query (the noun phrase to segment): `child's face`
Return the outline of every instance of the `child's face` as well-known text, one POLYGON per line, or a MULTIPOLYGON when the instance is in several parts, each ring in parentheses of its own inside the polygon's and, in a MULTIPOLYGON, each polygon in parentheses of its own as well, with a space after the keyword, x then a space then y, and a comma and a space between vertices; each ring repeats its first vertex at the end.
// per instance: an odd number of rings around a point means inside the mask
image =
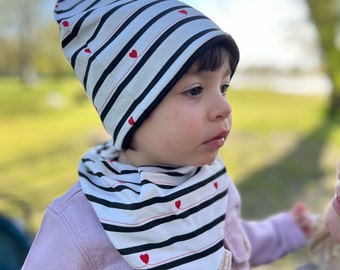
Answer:
POLYGON ((132 140, 131 149, 122 152, 119 160, 136 166, 145 165, 155 165, 200 166, 211 163, 216 157, 220 147, 222 147, 229 133, 231 126, 231 107, 225 96, 230 79, 229 57, 226 57, 224 65, 217 71, 198 71, 198 64, 194 63, 188 71, 182 77, 152 113, 137 130, 134 135, 132 140))

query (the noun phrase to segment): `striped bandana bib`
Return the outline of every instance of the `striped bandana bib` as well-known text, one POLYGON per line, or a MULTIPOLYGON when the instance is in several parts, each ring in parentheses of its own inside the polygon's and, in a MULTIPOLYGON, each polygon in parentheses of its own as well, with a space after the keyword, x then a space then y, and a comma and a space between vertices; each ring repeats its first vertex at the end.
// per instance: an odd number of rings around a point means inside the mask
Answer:
POLYGON ((223 163, 218 157, 212 164, 201 167, 157 167, 153 166, 135 167, 117 162, 118 152, 112 145, 111 141, 89 150, 81 160, 79 167, 80 184, 85 195, 93 207, 107 235, 114 246, 133 269, 179 269, 183 270, 202 269, 220 269, 221 265, 225 265, 224 232, 229 180, 223 163))

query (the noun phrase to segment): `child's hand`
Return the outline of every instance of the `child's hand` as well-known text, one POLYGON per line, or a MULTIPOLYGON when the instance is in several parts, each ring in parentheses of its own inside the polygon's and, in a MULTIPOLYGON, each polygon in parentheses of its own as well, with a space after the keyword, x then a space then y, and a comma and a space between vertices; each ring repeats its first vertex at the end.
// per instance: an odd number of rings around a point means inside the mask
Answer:
POLYGON ((339 161, 338 166, 337 176, 338 180, 336 186, 335 194, 332 200, 328 205, 325 212, 324 219, 325 224, 334 239, 337 243, 340 243, 340 163, 339 161))
POLYGON ((310 238, 314 231, 315 227, 313 215, 310 212, 301 202, 296 202, 291 212, 296 222, 304 233, 307 238, 310 238))

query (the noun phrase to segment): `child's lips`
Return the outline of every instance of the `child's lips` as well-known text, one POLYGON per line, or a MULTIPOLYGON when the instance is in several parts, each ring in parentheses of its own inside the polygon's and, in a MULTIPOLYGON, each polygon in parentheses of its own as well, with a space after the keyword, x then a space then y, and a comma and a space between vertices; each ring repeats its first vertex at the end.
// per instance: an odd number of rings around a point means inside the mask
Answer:
POLYGON ((226 139, 229 134, 229 130, 224 130, 219 133, 219 134, 212 138, 206 141, 205 144, 211 147, 215 148, 219 148, 223 146, 226 139))

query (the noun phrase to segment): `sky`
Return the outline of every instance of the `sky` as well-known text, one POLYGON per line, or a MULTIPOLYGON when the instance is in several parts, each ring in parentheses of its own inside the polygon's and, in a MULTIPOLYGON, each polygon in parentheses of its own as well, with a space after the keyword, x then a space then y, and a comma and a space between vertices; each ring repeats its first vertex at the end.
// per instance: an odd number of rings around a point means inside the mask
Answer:
MULTIPOLYGON (((317 35, 314 27, 308 20, 308 9, 305 4, 305 0, 181 0, 184 2, 198 9, 213 20, 225 31, 232 35, 236 41, 239 47, 241 57, 238 69, 246 69, 250 67, 272 67, 283 70, 288 70, 297 67, 303 70, 310 70, 318 67, 320 55, 316 45, 316 39, 317 35)), ((54 5, 54 1, 46 1, 47 9, 52 10, 54 5)))
POLYGON ((239 68, 247 68, 253 66, 272 66, 283 70, 297 67, 308 70, 315 68, 319 62, 319 52, 316 45, 316 39, 317 35, 314 26, 308 21, 308 9, 303 0, 212 0, 208 1, 204 0, 181 0, 200 10, 213 20, 225 31, 232 35, 239 46, 241 57, 239 68))
MULTIPOLYGON (((238 44, 240 51, 240 61, 238 67, 238 75, 234 79, 234 86, 248 84, 257 85, 262 88, 264 81, 268 88, 286 92, 320 94, 329 93, 331 87, 327 77, 318 71, 320 66, 320 54, 317 44, 317 33, 313 25, 308 19, 308 8, 303 0, 181 0, 203 12, 214 21, 225 31, 232 35, 238 44), (281 74, 277 76, 263 74, 260 78, 250 78, 249 74, 242 77, 242 71, 251 68, 263 68, 272 68, 287 71, 297 68, 307 71, 304 76, 300 76, 292 81, 292 78, 280 78, 281 74)), ((44 1, 45 8, 53 21, 53 13, 54 1, 44 1)))

